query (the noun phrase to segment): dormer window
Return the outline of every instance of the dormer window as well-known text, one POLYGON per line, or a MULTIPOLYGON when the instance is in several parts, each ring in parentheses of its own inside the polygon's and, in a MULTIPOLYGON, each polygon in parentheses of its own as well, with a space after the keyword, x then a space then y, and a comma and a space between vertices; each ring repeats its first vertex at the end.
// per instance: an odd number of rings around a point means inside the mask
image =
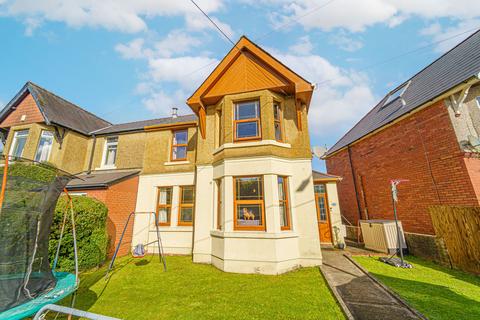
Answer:
POLYGON ((116 159, 117 153, 118 141, 118 137, 108 137, 105 142, 102 165, 103 168, 115 168, 116 159))
POLYGON ((234 137, 235 141, 250 140, 261 139, 260 126, 260 106, 259 101, 249 101, 247 102, 240 102, 235 104, 234 121, 234 137))

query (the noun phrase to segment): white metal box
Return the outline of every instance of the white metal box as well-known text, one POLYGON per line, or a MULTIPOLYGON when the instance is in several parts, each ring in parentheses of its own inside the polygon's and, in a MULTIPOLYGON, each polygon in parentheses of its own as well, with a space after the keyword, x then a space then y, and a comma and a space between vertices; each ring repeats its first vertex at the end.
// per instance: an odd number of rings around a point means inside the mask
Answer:
MULTIPOLYGON (((361 231, 366 249, 374 250, 375 251, 389 253, 394 253, 398 247, 398 242, 396 226, 394 220, 360 220, 361 231)), ((406 245, 402 225, 400 221, 398 221, 399 226, 402 249, 406 249, 406 245)))

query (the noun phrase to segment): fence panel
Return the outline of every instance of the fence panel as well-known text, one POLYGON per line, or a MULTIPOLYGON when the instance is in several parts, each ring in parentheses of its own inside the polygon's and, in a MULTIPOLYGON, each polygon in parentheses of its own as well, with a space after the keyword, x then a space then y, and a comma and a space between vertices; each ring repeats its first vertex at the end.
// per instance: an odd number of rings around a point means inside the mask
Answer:
POLYGON ((434 228, 438 237, 441 237, 444 241, 453 267, 466 271, 480 274, 480 207, 435 206, 433 206, 429 209, 434 228))

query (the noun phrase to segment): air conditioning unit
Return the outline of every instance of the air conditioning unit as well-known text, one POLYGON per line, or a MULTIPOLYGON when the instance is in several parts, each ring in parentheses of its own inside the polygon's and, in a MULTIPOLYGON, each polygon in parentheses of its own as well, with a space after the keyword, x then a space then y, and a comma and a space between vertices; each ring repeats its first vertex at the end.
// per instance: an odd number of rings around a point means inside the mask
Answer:
MULTIPOLYGON (((396 225, 394 220, 360 220, 361 231, 366 249, 391 254, 395 253, 398 246, 398 242, 396 225)), ((402 250, 407 248, 401 222, 399 221, 400 236, 401 242, 402 250)))

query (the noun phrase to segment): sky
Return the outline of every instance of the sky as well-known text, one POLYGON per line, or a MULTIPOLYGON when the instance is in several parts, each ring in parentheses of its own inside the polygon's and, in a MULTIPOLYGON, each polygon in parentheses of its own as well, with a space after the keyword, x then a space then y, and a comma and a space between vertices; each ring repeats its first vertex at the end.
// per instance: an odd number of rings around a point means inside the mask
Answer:
MULTIPOLYGON (((178 107, 180 114, 191 113, 185 101, 233 46, 194 5, 190 0, 41 0, 0 0, 0 108, 9 102, 26 81, 32 81, 111 122, 118 123, 169 116, 173 106, 178 107)), ((474 0, 202 0, 195 1, 234 43, 244 34, 316 86, 309 113, 309 123, 312 146, 332 146, 342 136, 386 94, 480 27, 480 6, 474 0)), ((323 161, 315 160, 313 168, 324 169, 323 161)))

